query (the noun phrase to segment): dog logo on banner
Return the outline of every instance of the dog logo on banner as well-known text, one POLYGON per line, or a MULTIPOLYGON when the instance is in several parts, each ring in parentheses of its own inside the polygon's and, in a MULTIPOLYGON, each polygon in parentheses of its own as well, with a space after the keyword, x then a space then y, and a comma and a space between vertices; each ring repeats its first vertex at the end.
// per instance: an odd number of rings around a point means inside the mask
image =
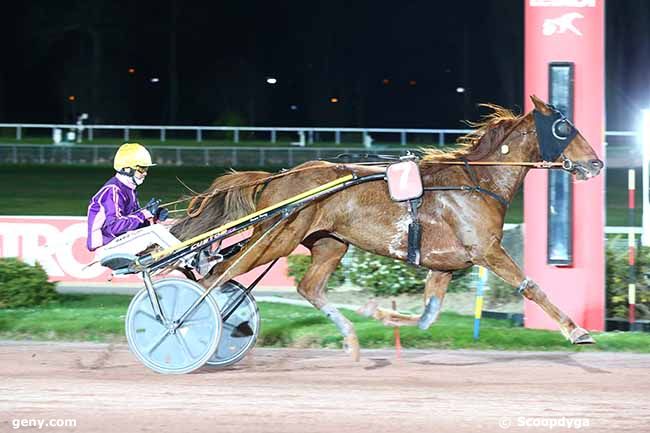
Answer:
POLYGON ((576 11, 562 15, 557 18, 545 19, 543 25, 542 33, 546 36, 551 36, 555 34, 561 34, 569 31, 579 36, 582 36, 582 32, 576 27, 573 21, 579 18, 584 18, 584 16, 576 11))

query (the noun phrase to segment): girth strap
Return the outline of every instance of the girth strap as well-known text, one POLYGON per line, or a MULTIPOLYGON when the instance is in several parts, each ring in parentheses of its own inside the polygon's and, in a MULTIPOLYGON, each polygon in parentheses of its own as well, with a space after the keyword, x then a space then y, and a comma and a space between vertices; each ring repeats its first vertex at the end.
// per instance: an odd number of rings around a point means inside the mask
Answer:
POLYGON ((508 208, 509 202, 499 195, 491 191, 485 189, 480 186, 478 179, 475 172, 469 164, 467 158, 461 158, 464 164, 466 170, 469 174, 475 187, 472 187, 472 190, 478 192, 486 194, 491 197, 498 201, 506 207, 508 208))
POLYGON ((422 202, 421 198, 408 200, 409 212, 411 219, 408 229, 408 242, 407 261, 412 264, 419 266, 420 262, 421 227, 421 226, 418 220, 418 208, 422 202))
POLYGON ((481 187, 475 173, 466 159, 462 158, 465 168, 475 186, 464 185, 460 186, 450 186, 428 187, 424 187, 424 191, 460 191, 477 192, 485 194, 498 201, 507 208, 509 206, 509 202, 504 198, 496 193, 481 187))

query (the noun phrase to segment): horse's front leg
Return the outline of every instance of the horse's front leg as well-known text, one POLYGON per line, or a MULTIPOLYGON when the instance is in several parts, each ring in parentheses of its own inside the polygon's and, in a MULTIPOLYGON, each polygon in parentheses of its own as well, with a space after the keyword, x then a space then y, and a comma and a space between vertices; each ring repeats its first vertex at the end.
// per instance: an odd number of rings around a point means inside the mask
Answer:
POLYGON ((421 329, 426 330, 437 320, 447 288, 452 276, 451 272, 444 272, 431 270, 427 276, 425 284, 424 297, 425 307, 424 312, 420 315, 408 315, 400 313, 396 311, 379 308, 375 300, 371 300, 364 306, 360 308, 357 312, 368 317, 372 317, 382 322, 388 326, 417 326, 421 329))
POLYGON ((557 322, 563 335, 574 344, 589 344, 595 342, 588 332, 584 329, 576 325, 573 320, 550 301, 548 297, 534 281, 526 277, 524 273, 503 248, 497 240, 492 247, 483 257, 475 259, 476 264, 484 266, 488 268, 507 283, 518 288, 520 294, 539 305, 551 318, 557 322))

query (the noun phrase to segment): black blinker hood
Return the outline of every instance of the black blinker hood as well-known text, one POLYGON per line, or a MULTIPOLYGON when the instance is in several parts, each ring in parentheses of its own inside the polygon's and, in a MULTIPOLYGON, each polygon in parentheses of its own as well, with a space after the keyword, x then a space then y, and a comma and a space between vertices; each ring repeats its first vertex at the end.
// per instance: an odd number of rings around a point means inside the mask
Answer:
POLYGON ((541 114, 538 110, 533 110, 536 129, 542 160, 552 162, 558 158, 577 134, 578 132, 571 122, 558 110, 551 106, 548 106, 554 111, 548 115, 541 114), (565 136, 559 135, 557 132, 559 122, 566 122, 569 127, 569 133, 565 136))

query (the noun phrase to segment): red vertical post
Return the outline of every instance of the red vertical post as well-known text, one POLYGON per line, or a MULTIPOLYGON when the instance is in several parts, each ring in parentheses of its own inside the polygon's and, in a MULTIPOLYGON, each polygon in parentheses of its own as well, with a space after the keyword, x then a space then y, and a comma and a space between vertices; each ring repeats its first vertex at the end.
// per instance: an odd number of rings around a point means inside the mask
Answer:
POLYGON ((636 270, 635 269, 635 259, 636 251, 634 227, 635 225, 635 173, 634 169, 629 169, 628 174, 628 239, 629 261, 628 290, 629 320, 630 326, 630 330, 632 330, 632 326, 635 321, 636 270))
MULTIPOLYGON (((395 326, 394 329, 395 348, 396 352, 396 359, 400 360, 401 356, 401 346, 400 331, 399 326, 395 326)), ((392 302, 392 308, 395 312, 396 310, 396 302, 394 299, 392 302)))
MULTIPOLYGON (((547 263, 547 236, 548 212, 547 203, 548 173, 541 170, 530 170, 524 185, 524 267, 527 276, 536 281, 554 303, 580 325, 591 330, 604 330, 605 315, 604 192, 604 174, 584 182, 573 182, 572 229, 573 260, 571 266, 556 266, 547 263)), ((605 103, 604 80, 604 20, 605 0, 525 0, 525 112, 531 111, 533 107, 528 97, 531 93, 548 100, 548 65, 552 62, 570 62, 574 64, 574 123, 596 152, 600 159, 604 160, 605 103)), ((526 327, 553 329, 559 328, 536 304, 525 301, 525 323, 526 327)))

